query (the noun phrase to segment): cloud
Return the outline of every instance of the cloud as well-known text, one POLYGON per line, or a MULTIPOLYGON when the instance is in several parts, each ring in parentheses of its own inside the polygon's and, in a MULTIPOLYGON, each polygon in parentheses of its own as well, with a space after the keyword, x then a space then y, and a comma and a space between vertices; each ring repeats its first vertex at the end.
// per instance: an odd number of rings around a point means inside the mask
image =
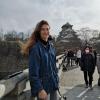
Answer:
POLYGON ((50 24, 51 28, 51 32, 54 34, 58 34, 61 30, 61 26, 67 22, 67 21, 74 25, 74 28, 77 29, 81 28, 82 27, 88 27, 95 28, 99 29, 100 27, 100 19, 99 21, 100 16, 99 11, 100 13, 100 8, 99 3, 100 5, 100 0, 54 0, 56 1, 52 0, 0 0, 0 29, 1 27, 5 30, 9 30, 14 29, 18 31, 25 31, 29 29, 34 28, 37 22, 43 19, 47 19, 50 24))

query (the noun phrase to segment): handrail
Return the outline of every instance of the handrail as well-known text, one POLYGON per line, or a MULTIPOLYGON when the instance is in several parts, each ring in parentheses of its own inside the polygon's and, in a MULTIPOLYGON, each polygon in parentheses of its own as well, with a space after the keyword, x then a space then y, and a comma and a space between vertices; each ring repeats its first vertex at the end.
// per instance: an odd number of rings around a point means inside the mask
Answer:
POLYGON ((1 80, 0 83, 0 100, 2 98, 13 90, 14 90, 15 86, 16 88, 17 83, 18 83, 23 80, 26 79, 24 80, 28 80, 28 72, 24 72, 23 70, 23 73, 21 73, 11 78, 5 80, 1 80))

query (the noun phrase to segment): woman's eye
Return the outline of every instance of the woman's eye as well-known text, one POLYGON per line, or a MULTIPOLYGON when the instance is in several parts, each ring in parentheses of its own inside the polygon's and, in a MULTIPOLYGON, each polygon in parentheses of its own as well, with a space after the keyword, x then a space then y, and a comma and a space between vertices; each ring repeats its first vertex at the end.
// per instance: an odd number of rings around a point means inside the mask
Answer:
POLYGON ((47 30, 48 31, 49 31, 48 27, 47 30))

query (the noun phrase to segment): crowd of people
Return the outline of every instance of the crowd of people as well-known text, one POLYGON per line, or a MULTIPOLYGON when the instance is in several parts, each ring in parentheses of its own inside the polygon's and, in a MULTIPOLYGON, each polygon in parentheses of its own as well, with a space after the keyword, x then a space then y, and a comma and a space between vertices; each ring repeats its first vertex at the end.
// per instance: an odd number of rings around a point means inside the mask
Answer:
POLYGON ((66 62, 66 67, 65 65, 66 69, 68 66, 72 66, 76 64, 78 66, 80 64, 81 52, 81 51, 78 47, 76 50, 72 49, 65 50, 65 56, 63 62, 66 62))
POLYGON ((67 59, 67 61, 66 66, 63 66, 63 70, 67 70, 67 67, 72 66, 73 66, 73 61, 74 62, 75 62, 76 65, 74 65, 75 66, 79 66, 81 70, 82 72, 83 70, 84 79, 85 83, 85 87, 88 88, 89 86, 91 90, 93 88, 92 86, 93 76, 96 66, 97 66, 99 77, 98 82, 98 86, 100 86, 100 55, 97 55, 97 53, 95 49, 94 49, 90 46, 86 46, 82 48, 78 48, 75 50, 71 49, 65 50, 65 56, 63 62, 66 62, 67 59))

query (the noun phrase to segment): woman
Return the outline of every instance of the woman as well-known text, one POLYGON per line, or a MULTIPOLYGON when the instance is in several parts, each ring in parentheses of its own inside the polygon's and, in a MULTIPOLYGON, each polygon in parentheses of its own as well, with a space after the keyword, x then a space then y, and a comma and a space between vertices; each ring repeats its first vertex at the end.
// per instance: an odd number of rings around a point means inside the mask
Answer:
POLYGON ((86 47, 83 54, 82 53, 81 62, 81 70, 82 70, 84 74, 84 78, 86 86, 87 89, 89 85, 90 89, 92 89, 92 87, 93 75, 95 68, 95 60, 93 55, 90 51, 90 48, 88 47, 86 47), (88 79, 89 77, 89 81, 88 79))
POLYGON ((59 82, 57 72, 58 72, 56 66, 56 56, 54 47, 52 46, 49 40, 50 32, 49 34, 50 27, 47 21, 41 20, 43 21, 41 21, 37 24, 35 29, 31 36, 26 44, 26 45, 23 46, 23 52, 27 54, 29 54, 29 77, 31 88, 31 93, 33 98, 36 97, 39 99, 37 100, 48 100, 48 99, 50 95, 50 100, 57 100, 58 80, 59 82))

